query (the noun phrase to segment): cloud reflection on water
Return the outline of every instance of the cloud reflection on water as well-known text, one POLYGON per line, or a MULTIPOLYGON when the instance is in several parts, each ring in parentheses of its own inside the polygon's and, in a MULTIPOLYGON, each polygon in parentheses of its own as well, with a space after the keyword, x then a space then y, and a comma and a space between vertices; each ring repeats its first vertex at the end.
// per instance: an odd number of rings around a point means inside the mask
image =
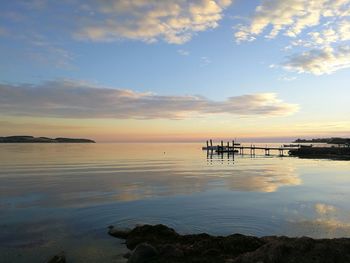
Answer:
POLYGON ((298 236, 310 236, 316 238, 322 238, 329 237, 327 238, 342 237, 350 237, 350 219, 349 215, 346 210, 336 206, 324 203, 315 203, 317 204, 302 205, 302 208, 294 211, 295 216, 289 219, 288 225, 288 229, 289 235, 298 236))
MULTIPOLYGON (((80 207, 118 201, 124 202, 164 196, 185 195, 219 188, 243 192, 265 192, 269 193, 277 191, 284 186, 296 186, 302 183, 294 168, 286 162, 282 168, 278 162, 265 164, 265 160, 258 160, 258 163, 242 158, 230 163, 221 163, 221 160, 215 160, 209 165, 199 156, 186 159, 169 157, 163 159, 152 157, 152 150, 148 159, 137 158, 133 159, 123 158, 105 159, 101 160, 97 159, 89 164, 85 156, 77 157, 74 152, 70 152, 75 163, 69 164, 62 160, 50 159, 44 163, 32 163, 27 166, 4 166, 0 175, 3 183, 0 187, 0 207, 22 208, 35 206, 56 207, 80 207)), ((40 150, 40 154, 45 154, 45 148, 40 150)), ((56 151, 54 156, 60 153, 56 151)), ((81 151, 79 147, 75 149, 81 151)))

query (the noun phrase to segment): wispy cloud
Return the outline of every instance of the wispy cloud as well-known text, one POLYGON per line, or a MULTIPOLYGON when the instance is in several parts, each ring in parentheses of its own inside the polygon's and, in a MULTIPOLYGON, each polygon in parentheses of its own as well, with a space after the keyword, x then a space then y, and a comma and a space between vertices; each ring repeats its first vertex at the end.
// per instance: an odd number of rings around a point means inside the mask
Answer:
POLYGON ((221 114, 227 114, 263 116, 271 116, 292 114, 298 110, 298 105, 287 103, 277 98, 277 94, 271 93, 254 94, 231 97, 224 101, 215 101, 199 96, 164 96, 147 93, 141 93, 128 90, 107 88, 82 82, 62 80, 64 81, 57 81, 47 82, 40 85, 14 85, 0 84, 0 110, 3 115, 72 118, 105 118, 128 119, 178 119, 198 117, 206 115, 221 114))
POLYGON ((7 50, 11 49, 16 59, 20 57, 26 65, 39 63, 45 66, 52 66, 58 68, 71 69, 73 66, 74 55, 69 50, 68 43, 62 34, 73 30, 75 21, 73 16, 68 12, 62 10, 67 10, 74 9, 67 6, 68 2, 64 1, 55 3, 51 1, 45 0, 21 1, 9 1, 0 11, 0 36, 4 37, 12 43, 6 45, 7 50), (60 15, 56 14, 59 5, 60 15), (64 24, 64 29, 60 27, 64 24))
POLYGON ((47 7, 48 6, 50 1, 46 0, 33 0, 29 1, 19 1, 20 3, 28 9, 32 9, 41 10, 47 7))
POLYGON ((96 41, 113 41, 125 38, 139 40, 147 42, 154 42, 161 39, 169 43, 180 44, 187 42, 197 32, 218 27, 218 22, 222 19, 224 9, 231 5, 232 0, 207 0, 185 1, 181 0, 167 1, 163 1, 151 0, 147 1, 141 0, 113 0, 109 1, 89 1, 85 3, 84 10, 94 10, 96 16, 85 17, 84 23, 80 24, 80 28, 76 35, 80 38, 96 41))
POLYGON ((177 49, 177 53, 183 56, 187 56, 191 53, 188 51, 183 49, 179 49, 178 51, 177 49))
POLYGON ((337 70, 349 67, 349 55, 346 47, 350 38, 350 23, 348 19, 350 15, 350 0, 320 0, 316 1, 302 0, 263 0, 261 4, 257 7, 249 22, 237 26, 234 36, 237 42, 253 41, 260 36, 272 39, 282 34, 293 39, 288 46, 284 47, 284 51, 289 51, 296 47, 299 47, 297 55, 289 57, 285 64, 283 68, 300 73, 309 73, 318 75, 335 73, 337 70))
POLYGON ((13 41, 17 44, 10 47, 16 51, 18 56, 23 55, 27 61, 35 61, 40 63, 58 68, 69 69, 73 68, 73 64, 75 56, 66 48, 64 46, 59 40, 53 39, 43 34, 35 32, 36 31, 32 29, 24 30, 19 32, 17 27, 8 28, 4 28, 0 27, 0 37, 5 37, 13 41))
POLYGON ((5 131, 9 134, 11 134, 11 131, 18 130, 22 130, 20 131, 27 130, 46 131, 73 130, 81 130, 85 128, 91 128, 90 126, 80 125, 82 124, 72 125, 53 124, 51 123, 36 123, 26 121, 24 122, 8 121, 4 121, 0 120, 0 132, 5 135, 5 131))
POLYGON ((20 39, 25 39, 28 45, 27 55, 31 58, 36 60, 41 63, 51 65, 60 68, 69 69, 73 67, 72 64, 74 60, 74 55, 70 52, 58 44, 48 40, 45 36, 38 34, 33 33, 29 36, 23 35, 20 39))
POLYGON ((297 79, 295 76, 290 76, 282 75, 284 76, 280 76, 278 79, 278 80, 283 81, 293 81, 297 79))
POLYGON ((317 75, 330 74, 340 69, 349 68, 350 66, 350 46, 342 46, 335 49, 331 47, 327 47, 320 49, 315 49, 299 54, 289 57, 283 65, 287 70, 294 71, 300 73, 311 73, 317 75))
POLYGON ((241 41, 253 40, 258 36, 262 34, 269 38, 274 38, 282 32, 287 36, 294 37, 298 35, 307 28, 318 26, 323 18, 330 21, 334 18, 340 18, 350 16, 350 8, 349 10, 350 0, 320 0, 316 1, 302 0, 263 0, 261 4, 257 8, 249 24, 239 26, 235 34, 236 40, 240 42, 241 41), (266 33, 265 31, 271 25, 271 30, 266 33))
POLYGON ((306 34, 306 36, 298 39, 292 42, 287 48, 293 48, 293 46, 300 46, 308 48, 320 48, 330 46, 337 43, 346 41, 350 41, 350 21, 344 20, 337 23, 327 23, 324 25, 322 30, 312 31, 306 34))
POLYGON ((213 62, 208 58, 209 57, 204 56, 202 58, 201 56, 201 61, 200 66, 203 67, 207 66, 213 62))

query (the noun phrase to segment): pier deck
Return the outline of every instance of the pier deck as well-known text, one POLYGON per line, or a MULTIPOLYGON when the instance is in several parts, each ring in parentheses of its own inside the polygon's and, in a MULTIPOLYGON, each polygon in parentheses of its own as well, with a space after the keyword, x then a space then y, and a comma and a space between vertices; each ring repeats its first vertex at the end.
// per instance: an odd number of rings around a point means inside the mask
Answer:
POLYGON ((311 145, 296 145, 292 144, 288 145, 281 145, 280 147, 272 146, 256 146, 252 144, 249 146, 244 146, 239 143, 232 141, 232 145, 228 141, 225 146, 222 140, 220 145, 213 145, 212 140, 206 142, 206 147, 201 148, 211 154, 215 153, 218 154, 234 154, 236 153, 241 155, 248 154, 252 156, 256 156, 256 150, 263 150, 266 156, 269 156, 271 151, 278 153, 279 156, 286 156, 285 153, 290 156, 296 156, 306 158, 321 158, 342 159, 350 160, 350 146, 348 145, 341 146, 319 147, 314 147, 311 145))
POLYGON ((219 153, 217 154, 228 153, 237 153, 243 155, 246 149, 248 151, 250 155, 254 155, 256 154, 256 150, 263 150, 267 156, 270 155, 271 150, 272 151, 277 151, 280 156, 285 156, 285 153, 296 149, 295 147, 286 147, 282 146, 280 147, 258 146, 252 145, 248 146, 244 146, 239 143, 235 143, 233 140, 231 145, 228 141, 225 146, 222 140, 220 145, 213 145, 212 140, 209 141, 207 141, 207 145, 206 147, 202 147, 202 150, 204 150, 219 153))

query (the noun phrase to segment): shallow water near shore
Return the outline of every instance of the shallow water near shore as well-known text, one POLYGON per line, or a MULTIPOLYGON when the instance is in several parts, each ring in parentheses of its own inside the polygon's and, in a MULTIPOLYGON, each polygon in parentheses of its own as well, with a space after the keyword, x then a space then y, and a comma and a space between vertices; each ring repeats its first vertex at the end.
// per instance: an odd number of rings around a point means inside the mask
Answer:
POLYGON ((125 262, 121 255, 127 250, 120 240, 107 236, 107 226, 132 227, 136 224, 166 224, 181 233, 194 233, 205 232, 218 235, 237 233, 260 236, 270 235, 309 236, 317 238, 350 237, 350 161, 300 159, 292 157, 264 156, 263 151, 257 152, 255 157, 238 155, 208 156, 199 143, 115 144, 100 143, 92 144, 0 144, 0 253, 2 262, 42 262, 61 251, 65 251, 69 262, 125 262))

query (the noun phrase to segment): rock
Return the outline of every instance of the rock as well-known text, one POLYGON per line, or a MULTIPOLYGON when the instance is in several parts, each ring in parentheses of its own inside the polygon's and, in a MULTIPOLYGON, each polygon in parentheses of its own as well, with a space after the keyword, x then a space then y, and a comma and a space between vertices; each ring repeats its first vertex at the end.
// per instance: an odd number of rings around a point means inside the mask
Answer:
POLYGON ((350 239, 343 238, 339 239, 314 239, 306 237, 297 238, 279 237, 269 238, 269 242, 252 252, 240 255, 233 263, 249 263, 254 262, 273 263, 277 262, 290 263, 335 263, 350 262, 350 239))
POLYGON ((179 236, 174 230, 163 225, 153 225, 155 226, 147 225, 141 225, 143 226, 138 226, 136 227, 128 233, 126 240, 126 244, 129 249, 134 249, 138 244, 143 243, 148 243, 153 245, 156 244, 162 244, 166 239, 166 243, 170 243, 175 241, 179 236))
POLYGON ((160 248, 159 249, 161 254, 166 257, 175 258, 179 258, 184 256, 184 253, 182 249, 174 245, 168 244, 160 248))
POLYGON ((259 238, 252 236, 247 236, 239 234, 234 234, 223 238, 222 242, 222 246, 225 252, 230 252, 230 254, 237 255, 241 254, 246 252, 253 251, 260 247, 266 243, 265 241, 259 238))
POLYGON ((218 256, 222 254, 222 252, 218 249, 209 249, 204 251, 203 251, 202 255, 205 256, 211 256, 209 257, 214 256, 218 256))
POLYGON ((141 243, 143 244, 140 244, 136 247, 128 260, 128 263, 147 263, 158 255, 158 251, 152 246, 151 245, 146 243, 141 243))
POLYGON ((53 256, 49 261, 48 259, 47 263, 66 263, 66 261, 65 256, 63 252, 62 252, 60 254, 53 256))
POLYGON ((180 235, 172 229, 162 225, 145 225, 143 226, 137 226, 126 235, 126 244, 128 248, 134 250, 128 262, 135 263, 143 262, 152 263, 159 263, 163 262, 172 263, 259 263, 337 263, 350 262, 350 238, 326 239, 314 239, 306 237, 295 238, 271 236, 261 238, 236 234, 224 237, 220 236, 211 236, 207 234, 185 235, 180 235))
POLYGON ((125 229, 119 228, 115 228, 114 226, 110 226, 108 227, 109 229, 108 234, 115 237, 123 239, 126 239, 131 231, 130 229, 126 228, 125 229))

